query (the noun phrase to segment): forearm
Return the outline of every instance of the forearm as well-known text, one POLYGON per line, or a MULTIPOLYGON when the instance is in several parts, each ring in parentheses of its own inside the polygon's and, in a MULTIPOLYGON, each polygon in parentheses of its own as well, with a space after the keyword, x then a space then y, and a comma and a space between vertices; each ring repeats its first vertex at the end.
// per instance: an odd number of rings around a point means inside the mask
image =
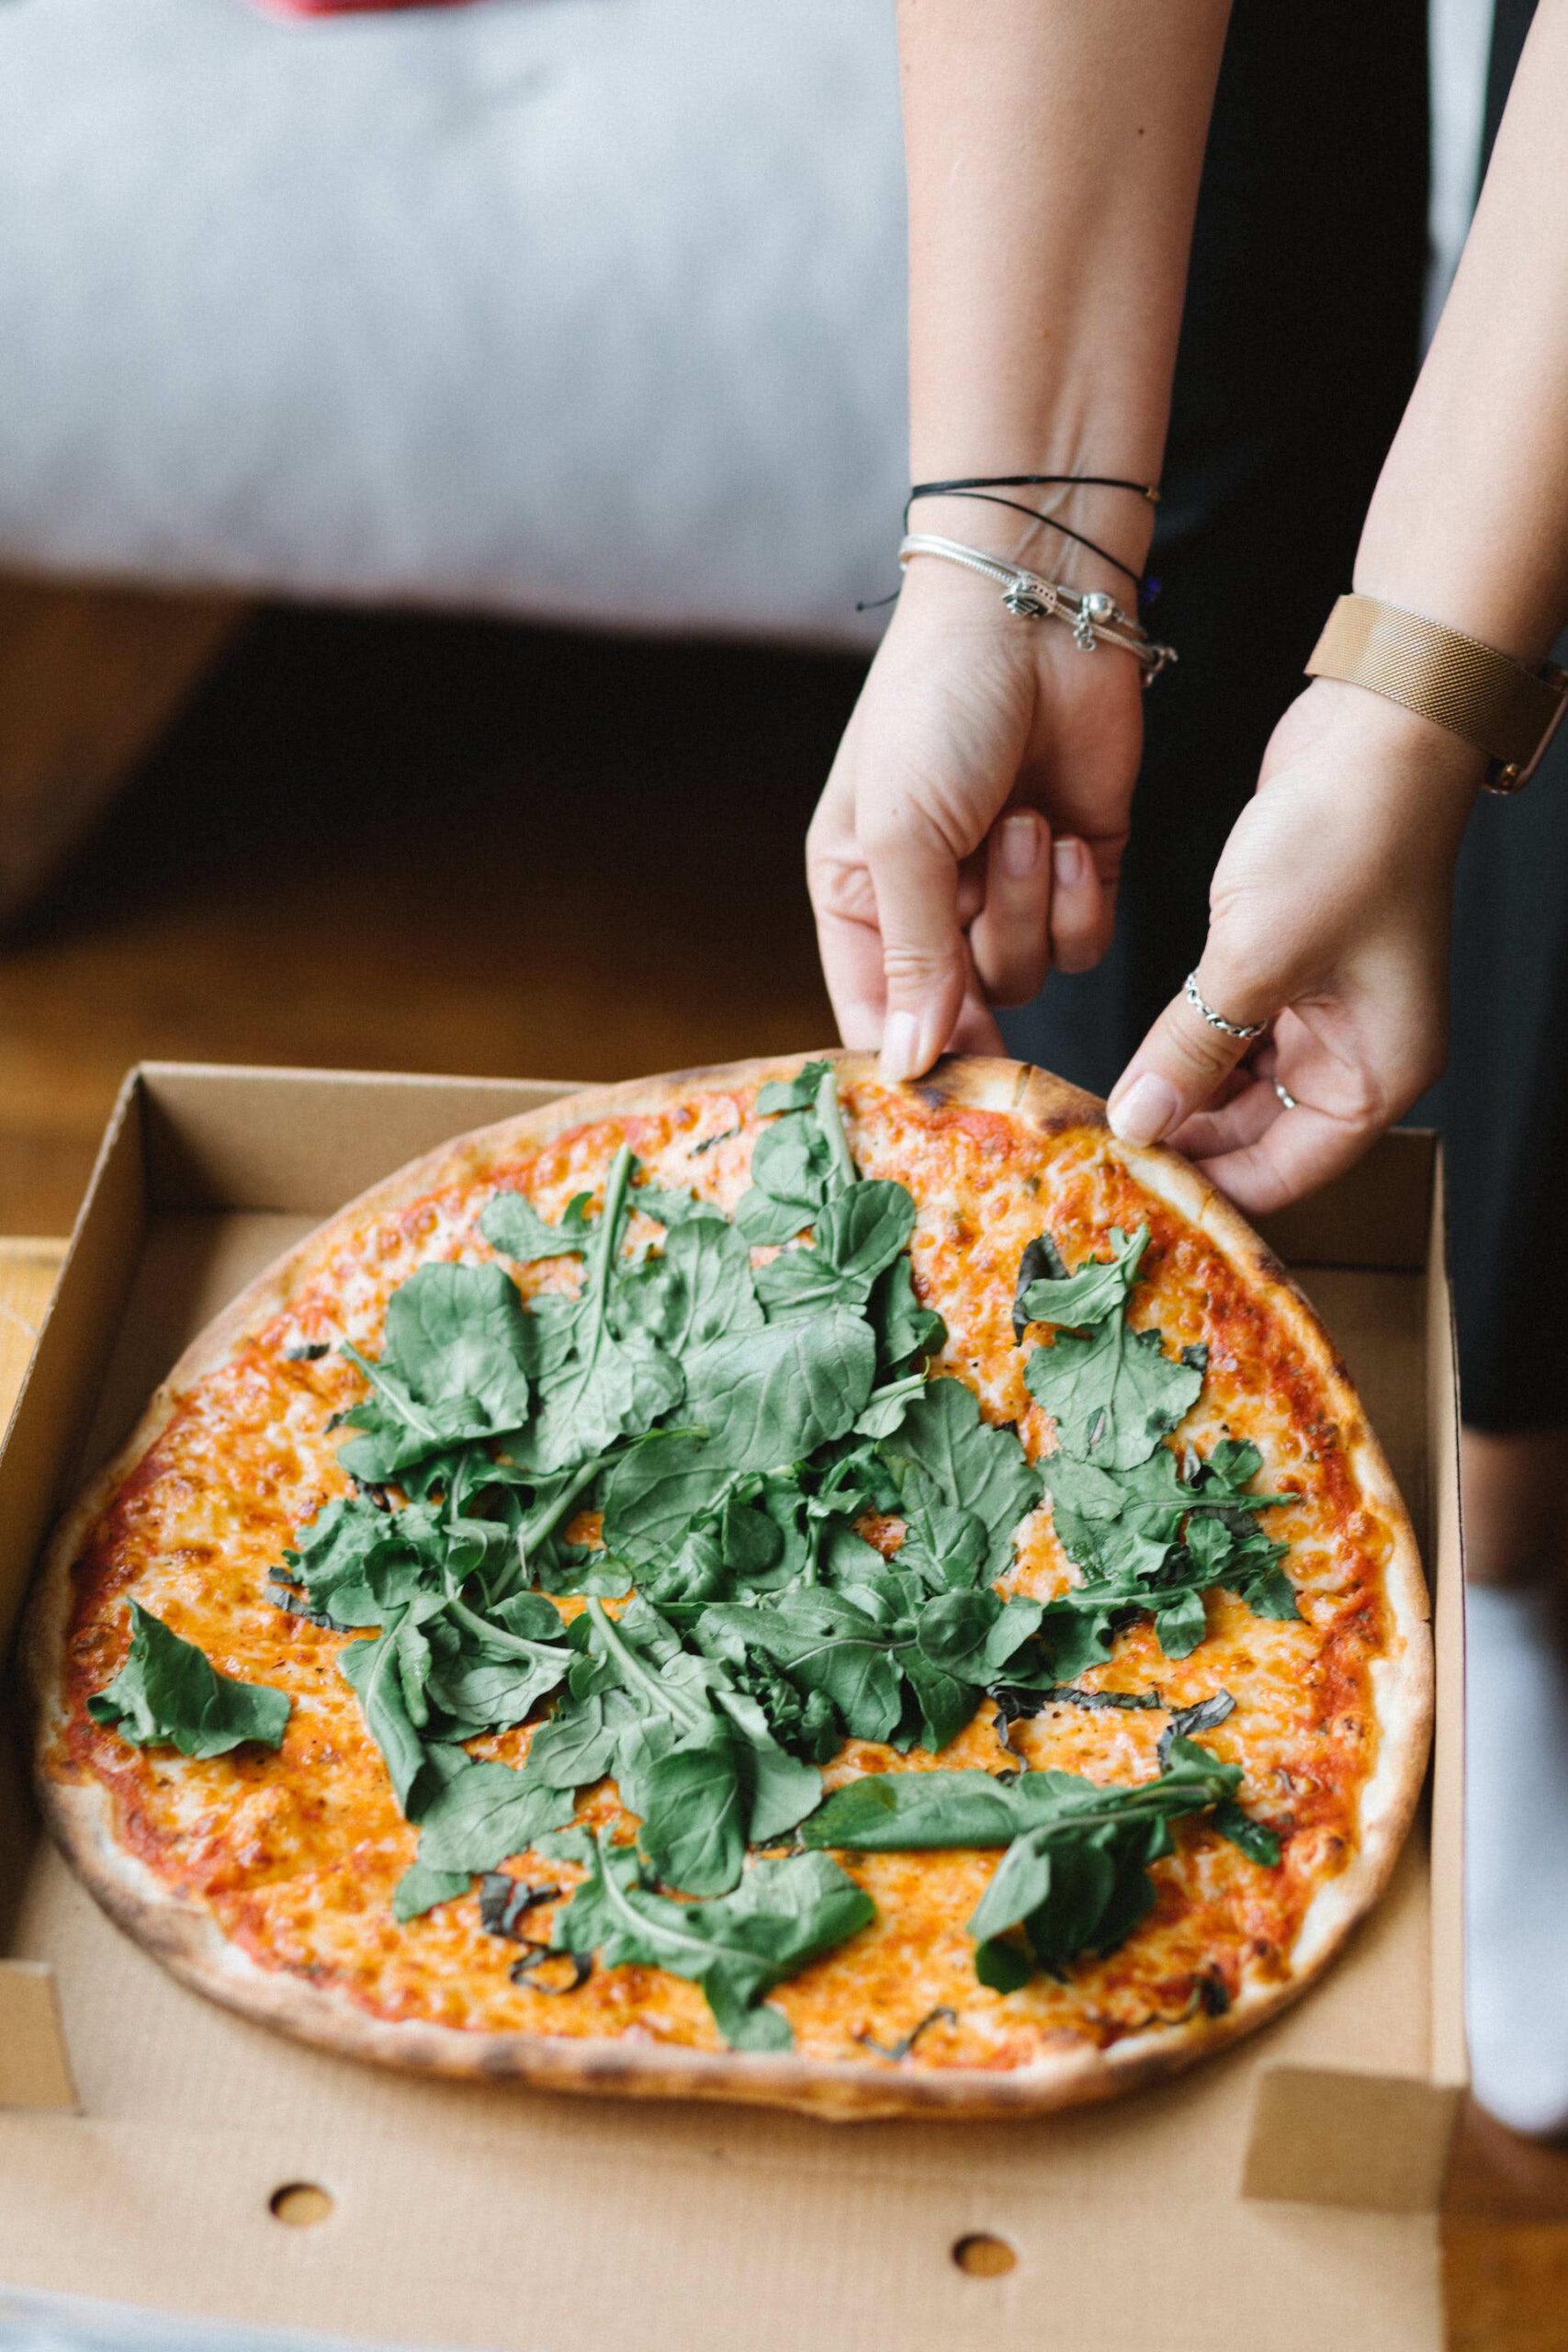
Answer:
POLYGON ((1568 0, 1540 0, 1458 275, 1414 397, 1391 450, 1367 520, 1355 572, 1355 587, 1448 623, 1529 662, 1540 660, 1568 619, 1568 148, 1563 137, 1563 105, 1568 93, 1568 0))
MULTIPOLYGON (((1229 5, 1222 0, 899 0, 909 206, 911 460, 915 481, 987 473, 1083 471, 1158 481, 1199 175, 1229 5)), ((1153 513, 1122 496, 1108 509, 1100 492, 1095 517, 1115 516, 1117 551, 1142 562, 1153 513)), ((986 545, 1001 547, 1019 519, 969 504, 967 523, 986 522, 986 545)), ((921 505, 919 528, 952 529, 964 510, 921 505)))

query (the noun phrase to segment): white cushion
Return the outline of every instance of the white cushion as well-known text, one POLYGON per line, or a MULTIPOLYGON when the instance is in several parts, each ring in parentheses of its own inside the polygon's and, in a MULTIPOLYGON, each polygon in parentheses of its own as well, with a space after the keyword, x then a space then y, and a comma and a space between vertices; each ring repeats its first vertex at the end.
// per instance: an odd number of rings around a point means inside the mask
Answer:
POLYGON ((442 603, 604 623, 864 640, 852 603, 889 588, 905 466, 902 187, 890 0, 492 0, 475 7, 284 25, 231 0, 0 0, 0 565, 235 584, 304 595, 442 603))

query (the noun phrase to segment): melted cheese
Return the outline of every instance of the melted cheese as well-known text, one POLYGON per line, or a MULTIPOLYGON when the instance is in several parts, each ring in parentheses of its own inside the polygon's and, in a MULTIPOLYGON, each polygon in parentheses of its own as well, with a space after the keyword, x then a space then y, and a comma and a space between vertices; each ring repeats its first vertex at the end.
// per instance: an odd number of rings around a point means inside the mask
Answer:
MULTIPOLYGON (((417 1844, 336 1660, 350 1637, 284 1615, 265 1599, 265 1577, 302 1525, 345 1486, 328 1418, 362 1394, 361 1378, 338 1357, 290 1362, 286 1349, 346 1337, 375 1352, 389 1293, 422 1262, 490 1260, 478 1218, 496 1182, 519 1187, 550 1218, 579 1191, 599 1192, 615 1148, 629 1139, 655 1183, 690 1186, 730 1210, 745 1187, 757 1124, 750 1094, 708 1093, 656 1116, 605 1121, 365 1227, 307 1279, 287 1312, 195 1386, 102 1516, 78 1563, 70 1641, 70 1713, 58 1769, 97 1778, 112 1792, 119 1838, 161 1877, 208 1905, 224 1931, 262 1966, 341 1987, 375 2016, 487 2030, 720 2045, 700 1990, 654 1968, 599 1969, 569 1997, 509 1982, 514 1947, 482 1932, 472 1892, 400 1927, 389 1900, 417 1844), (294 1703, 282 1747, 200 1761, 130 1747, 85 1712, 123 1658, 131 1594, 231 1675, 286 1690, 294 1703)), ((1209 1637, 1185 1660, 1164 1657, 1145 1618, 1122 1634, 1087 1688, 1158 1691, 1176 1706, 1229 1690, 1238 1707, 1206 1741, 1244 1770, 1243 1802, 1281 1833, 1282 1866, 1261 1871, 1201 1823, 1179 1822, 1174 1854, 1155 1866, 1157 1905, 1118 1952, 1003 1998, 976 1984, 965 1924, 995 1866, 989 1852, 841 1856, 877 1904, 876 1922, 773 1993, 807 2058, 863 2057, 866 2040, 890 2045, 939 2006, 908 2064, 1008 2068, 1084 2041, 1100 2047, 1158 2020, 1178 2022, 1249 1980, 1280 1978, 1312 1894, 1349 1857, 1359 1793, 1376 1760, 1370 1668, 1390 1637, 1381 1576, 1392 1532, 1358 1490, 1320 1374, 1260 1295, 1179 1214, 1145 1194, 1088 1131, 1044 1138, 996 1113, 925 1107, 866 1085, 846 1105, 862 1171, 906 1183, 919 1207, 912 1255, 918 1290, 949 1326, 939 1368, 968 1382, 992 1420, 1015 1420, 1032 1457, 1050 1448, 1053 1426, 1030 1397, 1010 1319, 1021 1249, 1047 1225, 1072 1261, 1146 1218, 1153 1228, 1132 1320, 1210 1347, 1204 1394, 1181 1430, 1205 1449, 1223 1430, 1261 1446, 1266 1486, 1299 1498, 1265 1515, 1269 1532, 1288 1540, 1301 1621, 1266 1623, 1224 1591, 1208 1594, 1209 1637)), ((1122 1782, 1151 1777, 1163 1713, 1056 1706, 1011 1728, 1012 1759, 1122 1782)), ((1003 1743, 988 1705, 939 1759, 849 1742, 825 1775, 831 1788, 864 1771, 1001 1763, 1003 1743)), ((1045 1597, 1072 1580, 1044 1504, 1025 1525, 1006 1588, 1045 1597)), ((579 1820, 630 1824, 608 1781, 580 1799, 579 1820)), ((575 1261, 522 1270, 525 1294, 575 1285, 575 1261)), ((527 1727, 472 1743, 473 1753, 521 1760, 527 1727)), ((577 1871, 520 1857, 516 1873, 569 1886, 577 1871)), ((530 1933, 548 1934, 548 1904, 529 1914, 530 1933)))

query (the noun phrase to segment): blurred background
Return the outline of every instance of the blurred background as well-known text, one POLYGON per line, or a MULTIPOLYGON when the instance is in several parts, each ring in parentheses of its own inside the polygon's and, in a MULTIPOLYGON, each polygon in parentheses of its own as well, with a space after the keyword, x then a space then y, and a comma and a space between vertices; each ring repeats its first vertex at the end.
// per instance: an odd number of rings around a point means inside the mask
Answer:
POLYGON ((0 32, 0 1232, 68 1227, 115 1085, 137 1057, 168 1056, 608 1079, 682 1063, 820 1044, 831 1035, 801 878, 803 830, 879 625, 853 606, 888 592, 904 465, 902 176, 889 0, 512 0, 284 24, 240 0, 3 0, 0 32))
MULTIPOLYGON (((286 21, 243 0, 0 0, 0 1237, 68 1230, 114 1091, 130 1062, 153 1056, 592 1080, 825 1043, 831 1035, 803 883, 801 837, 881 622, 854 605, 889 592, 905 464, 902 177, 891 0, 499 0, 286 21)), ((1447 2218, 1452 2345, 1461 2352, 1557 2352, 1568 2338, 1568 2160, 1472 2118, 1447 2218)), ((1469 214, 1490 23, 1469 0, 1433 0, 1435 294, 1439 295, 1469 214)))

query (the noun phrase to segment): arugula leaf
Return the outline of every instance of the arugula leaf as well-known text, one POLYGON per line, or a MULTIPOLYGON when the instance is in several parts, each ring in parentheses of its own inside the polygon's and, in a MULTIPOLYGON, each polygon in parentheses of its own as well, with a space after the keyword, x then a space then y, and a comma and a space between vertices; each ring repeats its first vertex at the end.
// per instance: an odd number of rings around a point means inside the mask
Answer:
POLYGON ((390 1907, 394 1917, 401 1924, 426 1912, 444 1901, 454 1899, 468 1893, 472 1875, 468 1871, 445 1871, 433 1869, 416 1860, 402 1875, 393 1892, 390 1907))
POLYGON ((442 1263, 422 1266, 394 1291, 388 1305, 382 1357, 374 1363, 346 1341, 342 1351, 371 1382, 373 1395, 343 1416, 350 1426, 366 1432, 340 1448, 340 1458, 349 1474, 375 1486, 432 1453, 461 1442, 509 1431, 526 1420, 530 1406, 528 1321, 514 1284, 500 1267, 442 1263))
POLYGON ((1026 1336, 1027 1319, 1021 1310, 1021 1301, 1033 1283, 1043 1279, 1066 1280, 1069 1272, 1049 1230, 1044 1230, 1026 1245, 1021 1257, 1012 1313, 1012 1324, 1015 1341, 1021 1346, 1026 1336))
POLYGON ((1118 1313, 1083 1335, 1059 1329, 1052 1345, 1034 1348, 1025 1364, 1025 1383, 1040 1406, 1055 1419, 1059 1449, 1112 1470, 1130 1468, 1149 1457, 1162 1436, 1176 1425, 1199 1396, 1203 1376, 1202 1363, 1167 1356, 1159 1330, 1132 1331, 1118 1313))
POLYGON ((1014 1654, 1039 1627, 1043 1608, 1037 1600, 1013 1596, 1006 1601, 989 1587, 977 1589, 947 1591, 932 1598, 919 1618, 918 1637, 920 1652, 933 1665, 968 1684, 983 1685, 999 1679, 1014 1654))
POLYGON ((761 1115, 810 1109, 816 1106, 823 1082, 833 1075, 833 1064, 824 1059, 807 1061, 792 1080, 768 1081, 760 1088, 756 1100, 756 1111, 761 1115))
POLYGON ((787 1249, 755 1272, 755 1288, 770 1321, 815 1313, 838 1306, 864 1309, 874 1281, 907 1247, 915 1223, 915 1204, 902 1184, 881 1181, 858 1183, 824 1207, 817 1217, 812 1246, 787 1249))
POLYGON ((428 1671, 428 1645, 422 1660, 416 1609, 425 1614, 438 1611, 441 1602, 432 1595, 425 1601, 392 1614, 379 1636, 352 1642, 339 1654, 338 1670, 355 1693, 367 1727, 381 1750, 400 1806, 407 1819, 418 1819, 423 1800, 432 1794, 425 1743, 420 1735, 429 1717, 421 1685, 428 1671), (402 1639, 405 1622, 410 1634, 402 1639))
POLYGON ((728 1224, 721 1207, 686 1188, 665 1190, 646 1183, 635 1186, 629 1195, 629 1207, 651 1216, 670 1230, 694 1223, 728 1224))
POLYGON ((593 1238, 596 1221, 588 1215, 593 1199, 590 1192, 580 1193, 571 1199, 558 1225, 551 1225, 541 1217, 525 1196, 514 1191, 498 1190, 480 1215, 479 1227, 484 1238, 498 1251, 521 1264, 586 1252, 593 1238))
POLYGON ((622 1339, 640 1328, 676 1359, 739 1330, 761 1328, 765 1317, 754 1287, 749 1249, 744 1237, 727 1222, 702 1220, 682 1225, 667 1234, 663 1250, 621 1274, 614 1300, 615 1324, 622 1339))
POLYGON ((913 1628, 884 1623, 841 1593, 820 1588, 789 1592, 765 1603, 716 1605, 703 1611, 698 1633, 705 1644, 722 1642, 761 1652, 800 1686, 831 1700, 851 1737, 878 1742, 889 1739, 897 1729, 902 1710, 898 1650, 913 1650, 913 1628))
POLYGON ((170 1743, 187 1757, 209 1759, 251 1741, 276 1750, 281 1744, 292 1706, 288 1694, 272 1687, 253 1685, 217 1672, 200 1648, 173 1633, 161 1620, 132 1599, 129 1603, 131 1636, 127 1657, 112 1681, 87 1701, 90 1716, 138 1747, 170 1743))
POLYGON ((910 1262, 907 1256, 899 1256, 876 1278, 866 1312, 876 1339, 879 1371, 892 1376, 941 1348, 948 1337, 945 1323, 939 1314, 920 1303, 916 1294, 910 1262))
POLYGON ((739 1880, 747 1845, 745 1809, 736 1749, 727 1725, 715 1718, 700 1737, 675 1746, 650 1764, 636 1795, 640 1820, 637 1841, 655 1875, 668 1884, 697 1896, 727 1894, 739 1880))
POLYGON ((827 1137, 811 1111, 792 1112, 759 1136, 751 1157, 751 1187, 737 1204, 734 1223, 751 1244, 784 1243, 810 1226, 828 1200, 834 1167, 827 1137))
POLYGON ((770 1470, 788 1466, 849 1430, 869 1396, 874 1370, 874 1342, 863 1320, 844 1309, 834 1309, 818 1317, 785 1320, 694 1351, 686 1359, 686 1412, 693 1423, 705 1430, 713 1456, 735 1470, 770 1470))
POLYGON ((885 1851, 1004 1845, 1024 1831, 1071 1827, 1077 1831, 1128 1820, 1159 1820, 1213 1805, 1238 1788, 1242 1773, 1192 1743, 1177 1738, 1170 1747, 1168 1766, 1156 1780, 1134 1784, 1103 1784, 1064 1771, 1030 1771, 1004 1780, 981 1769, 914 1770, 864 1775, 836 1792, 802 1826, 806 1846, 885 1851))
POLYGON ((700 1984, 720 2031, 731 2047, 780 2051, 791 2047, 790 2029, 780 2012, 762 2004, 762 1995, 874 1918, 874 1903, 839 1867, 819 1855, 754 1862, 733 1893, 716 1900, 681 1904, 648 1890, 634 1849, 612 1845, 603 1831, 589 1850, 574 1842, 569 1856, 585 1860, 590 1873, 555 1917, 553 1948, 584 1956, 597 1951, 604 1966, 654 1965, 700 1984))
POLYGON ((895 1436, 905 1421, 909 1406, 922 1394, 927 1379, 922 1368, 874 1388, 852 1426, 855 1433, 878 1440, 895 1436))
POLYGON ((1287 1547, 1268 1538, 1257 1525, 1256 1512, 1292 1499, 1292 1496, 1246 1493, 1243 1484, 1261 1468, 1261 1454, 1251 1443, 1224 1439, 1206 1463, 1189 1446, 1184 1483, 1173 1451, 1157 1443, 1147 1461, 1115 1474, 1058 1453, 1041 1465, 1053 1499, 1054 1524, 1070 1559, 1085 1571, 1085 1582, 1061 1595, 1047 1609, 1042 1634, 1057 1650, 1055 1671, 1067 1680, 1101 1660, 1118 1613, 1130 1606, 1150 1609, 1162 1646, 1173 1657, 1188 1655, 1206 1634, 1202 1593, 1216 1583, 1235 1590, 1258 1614, 1289 1617, 1297 1613, 1293 1589, 1278 1566, 1287 1547))
POLYGON ((439 1874, 489 1871, 511 1856, 532 1849, 540 1835, 569 1823, 575 1806, 572 1792, 552 1788, 500 1761, 474 1761, 464 1756, 463 1768, 456 1770, 427 1805, 421 1823, 418 1867, 439 1874))
POLYGON ((1025 1772, 1012 1780, 973 1770, 868 1775, 839 1790, 802 1826, 802 1841, 811 1850, 830 1847, 880 1851, 1006 1845, 1007 1850, 967 1928, 977 1942, 976 1964, 980 1980, 1003 1992, 1019 1988, 1036 1965, 1058 1972, 1082 1952, 1106 1953, 1123 1940, 1156 1899, 1147 1865, 1171 1850, 1169 1822, 1182 1815, 1210 1811, 1215 1826, 1260 1863, 1278 1860, 1278 1839, 1245 1815, 1235 1800, 1242 1771, 1178 1734, 1163 1748, 1159 1777, 1142 1783, 1102 1785, 1064 1771, 1025 1772), (1028 1949, 998 1942, 1021 1925, 1028 1949))
POLYGON ((922 1395, 912 1402, 896 1436, 882 1445, 883 1458, 907 1481, 910 1465, 933 1480, 948 1505, 976 1515, 986 1532, 984 1572, 993 1581, 1011 1565, 1015 1531, 1040 1500, 1041 1476, 1027 1461, 1014 1428, 992 1426, 981 1420, 979 1400, 962 1380, 944 1378, 929 1381, 922 1395))
POLYGON ((1108 1260, 1087 1259, 1074 1273, 1048 1274, 1020 1283, 1014 1309, 1015 1324, 1044 1323, 1080 1329, 1100 1323, 1123 1306, 1150 1239, 1150 1228, 1146 1222, 1130 1238, 1119 1227, 1111 1228, 1112 1256, 1108 1260))
POLYGON ((674 1556, 694 1520, 721 1505, 738 1473, 704 1435, 689 1430, 656 1431, 615 1458, 606 1476, 603 1495, 604 1543, 637 1570, 674 1556))
POLYGON ((540 1405, 529 1426, 509 1441, 508 1452, 524 1469, 548 1473, 602 1453, 620 1436, 640 1433, 680 1402, 683 1384, 679 1365, 645 1329, 631 1328, 624 1343, 614 1331, 611 1310, 621 1235, 625 1225, 631 1159, 629 1146, 620 1147, 606 1181, 604 1207, 586 1261, 581 1291, 570 1307, 570 1351, 556 1370, 539 1376, 540 1405))

